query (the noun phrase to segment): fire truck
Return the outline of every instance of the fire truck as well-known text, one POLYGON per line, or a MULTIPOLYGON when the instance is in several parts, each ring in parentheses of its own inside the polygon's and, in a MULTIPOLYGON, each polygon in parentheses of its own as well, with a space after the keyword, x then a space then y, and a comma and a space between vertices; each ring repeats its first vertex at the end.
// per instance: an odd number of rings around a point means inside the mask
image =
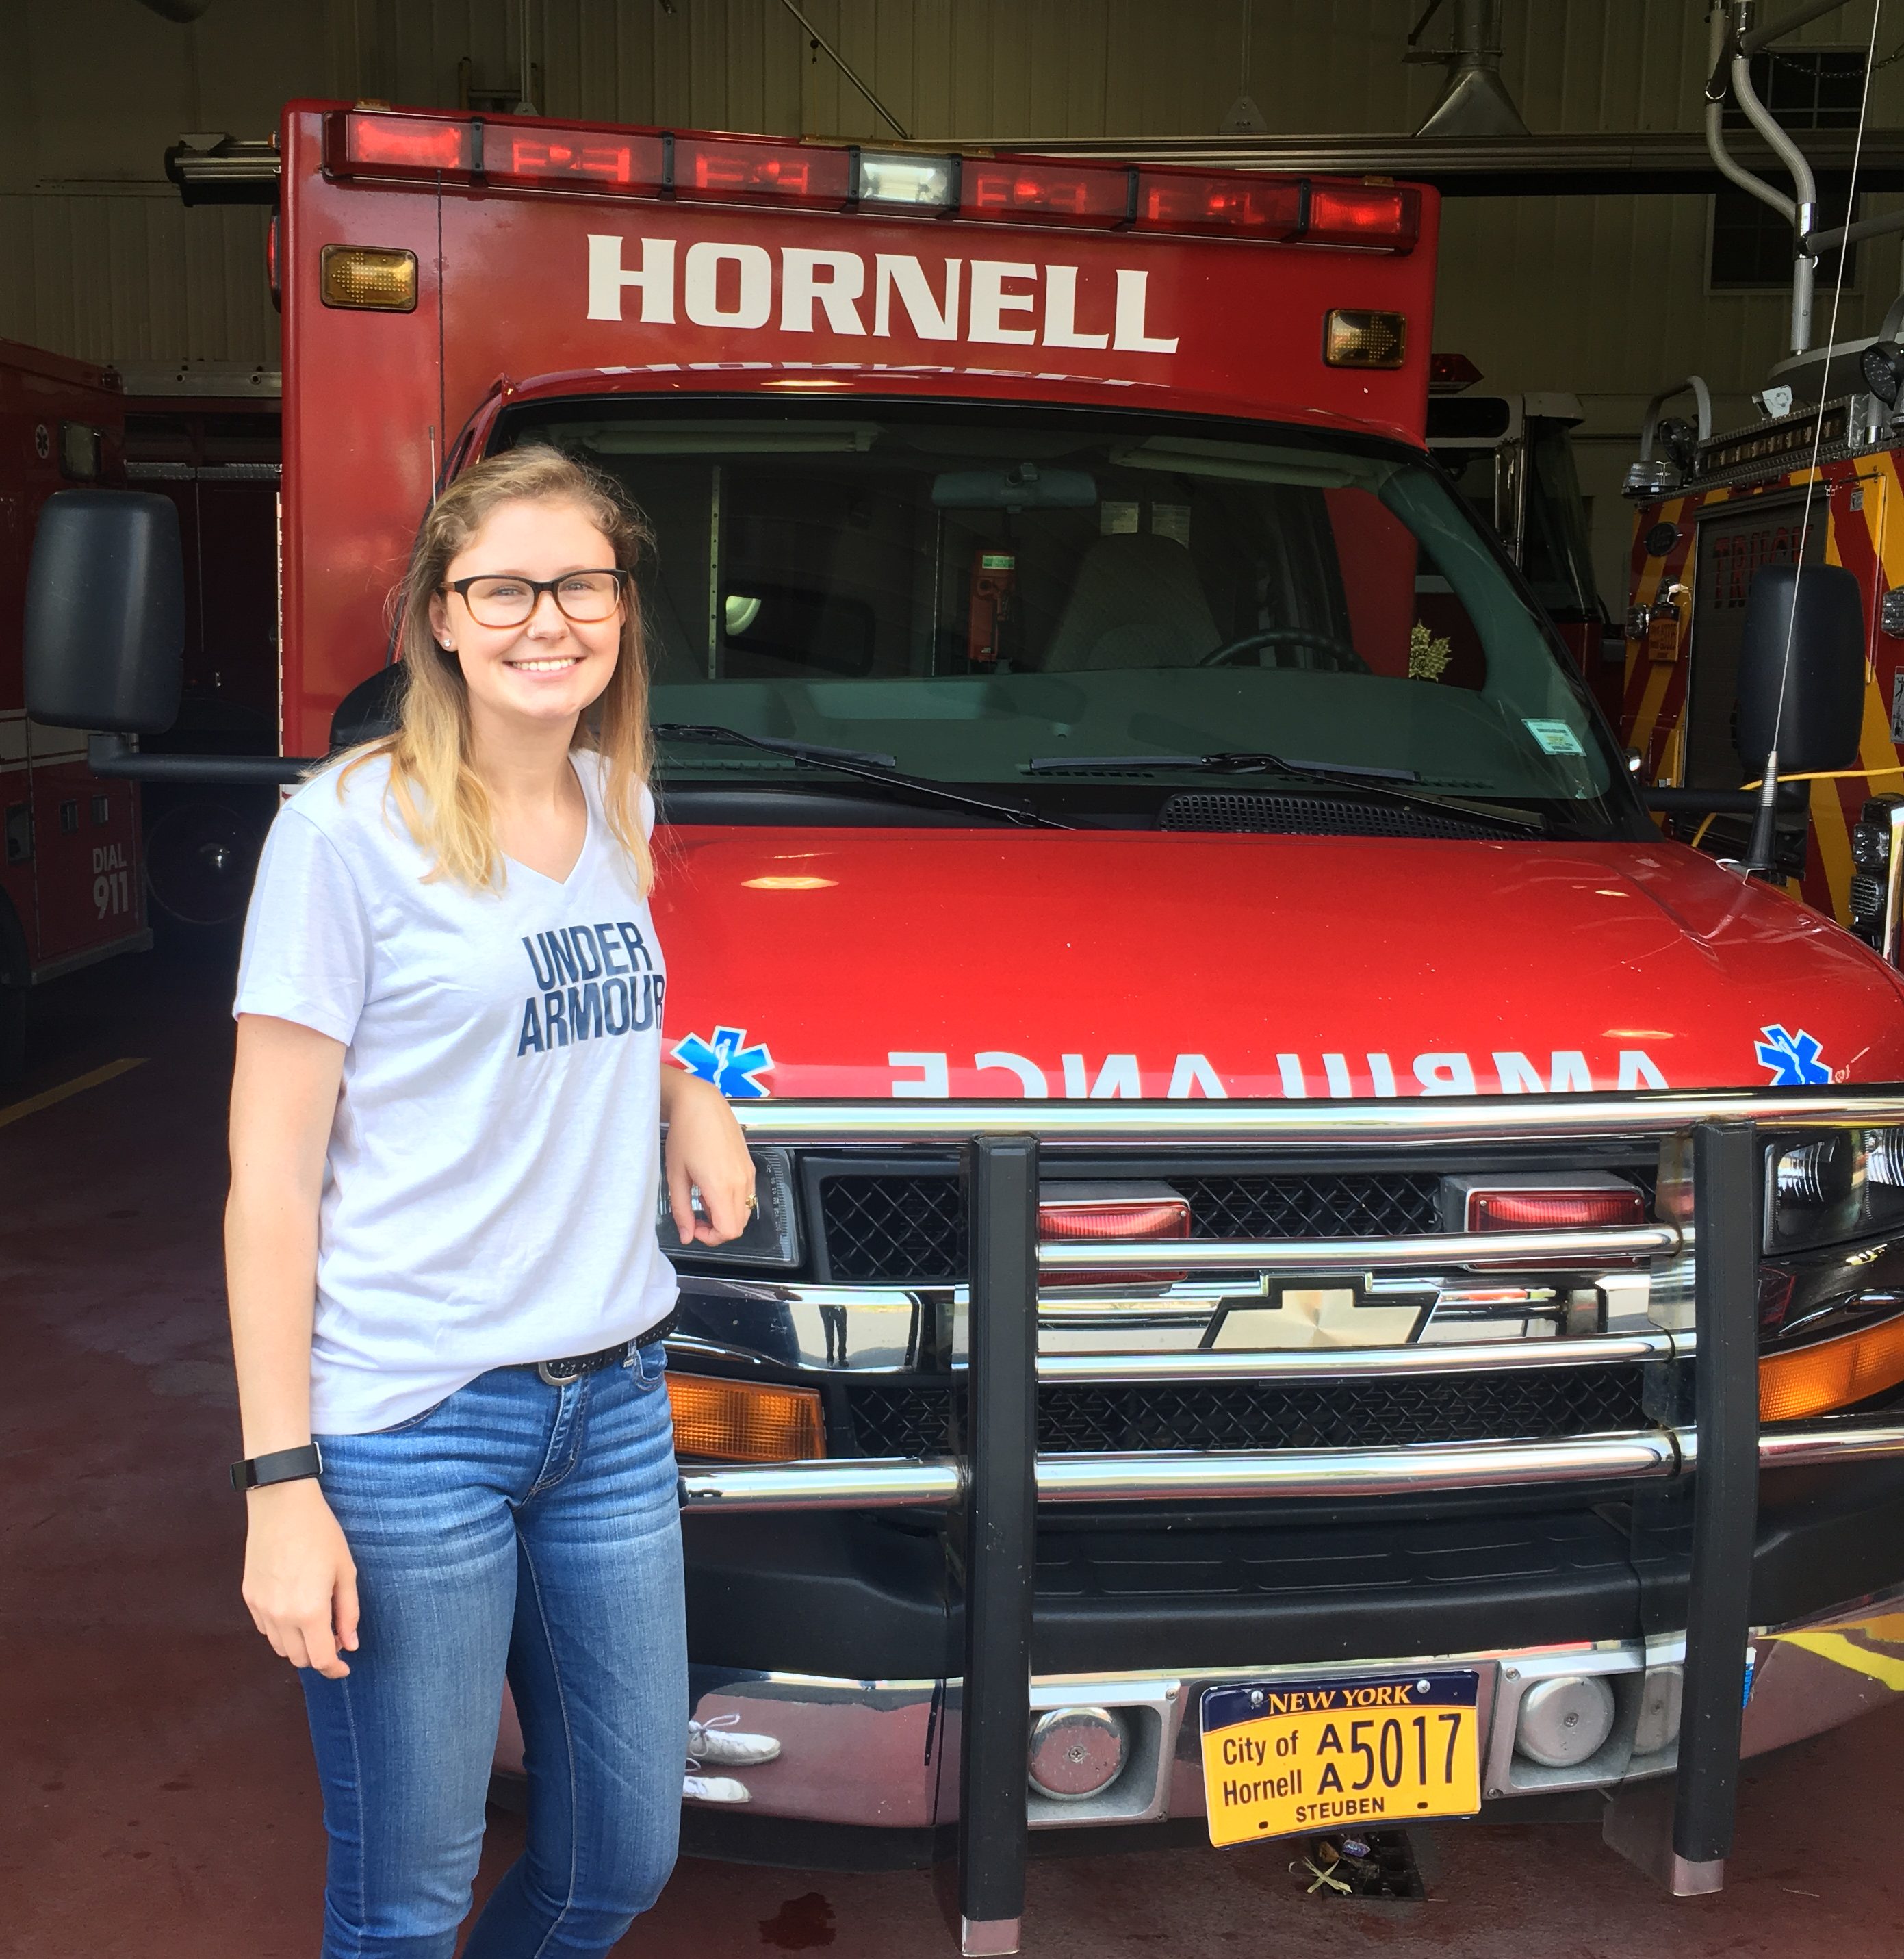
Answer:
POLYGON ((1626 491, 1635 509, 1623 691, 1617 719, 1664 825, 1740 859, 1753 855, 1810 905, 1836 919, 1895 964, 1900 958, 1900 868, 1904 862, 1904 532, 1896 458, 1903 443, 1904 299, 1891 305, 1877 333, 1814 345, 1814 315, 1837 302, 1817 286, 1820 260, 1861 240, 1904 229, 1897 214, 1818 229, 1816 183, 1800 146, 1769 117, 1753 81, 1753 57, 1788 28, 1785 20, 1753 32, 1750 8, 1712 10, 1707 144, 1722 173, 1795 224, 1791 349, 1754 400, 1761 419, 1742 430, 1715 430, 1711 390, 1698 375, 1668 385, 1649 402, 1626 491), (1833 767, 1807 769, 1787 754, 1772 781, 1741 727, 1735 686, 1747 595, 1756 572, 1769 565, 1821 569, 1855 597, 1863 671, 1852 738, 1833 767), (1794 181, 1795 197, 1746 170, 1727 152, 1722 94, 1766 136, 1794 181), (1763 805, 1767 825, 1756 849, 1747 833, 1763 805))
MULTIPOLYGON (((224 761, 282 782, 388 721, 391 591, 433 491, 480 457, 543 443, 612 474, 654 529, 642 586, 657 741, 667 1055, 728 1094, 755 1151, 761 1208, 741 1239, 686 1256, 670 1364, 686 1535, 694 1714, 777 1742, 733 1803, 690 1808, 691 1848, 770 1861, 954 1863, 963 1951, 1016 1950, 1027 1856, 1065 1845, 1240 1844, 1351 1830, 1376 1866, 1423 1821, 1598 1815, 1610 1843, 1683 1894, 1722 1881, 1741 1761, 1883 1703, 1904 1675, 1904 986, 1893 964, 1782 891, 1660 835, 1615 734, 1529 585, 1426 446, 1436 198, 1403 183, 1240 174, 297 103, 268 150, 284 327, 281 754, 224 761)), ((221 762, 139 746, 176 709, 176 647, 151 621, 171 507, 130 494, 56 502, 40 526, 30 655, 36 715, 88 730, 96 769, 155 780, 221 762)), ((1760 721, 1788 627, 1803 645, 1805 725, 1830 767, 1863 669, 1862 631, 1774 563, 1744 592, 1737 700, 1760 721)), ((579 929, 535 1015, 545 1044, 625 1031, 627 989, 579 929)))
POLYGON ((122 483, 123 402, 117 378, 111 372, 16 343, 0 341, 0 818, 5 840, 0 862, 0 1087, 17 1079, 24 1064, 28 992, 33 988, 111 954, 148 948, 138 843, 138 789, 97 778, 86 766, 84 735, 30 719, 24 694, 21 634, 28 564, 38 513, 49 496, 75 485, 122 483))

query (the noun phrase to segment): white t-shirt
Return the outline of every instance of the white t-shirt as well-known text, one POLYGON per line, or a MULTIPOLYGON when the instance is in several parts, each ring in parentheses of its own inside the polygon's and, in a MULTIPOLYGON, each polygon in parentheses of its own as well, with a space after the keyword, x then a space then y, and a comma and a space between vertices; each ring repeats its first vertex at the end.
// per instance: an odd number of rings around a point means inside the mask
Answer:
MULTIPOLYGON (((309 781, 280 811, 264 849, 246 922, 234 1011, 277 1017, 312 1027, 347 1045, 322 1191, 312 1367, 312 1427, 317 1434, 373 1432, 420 1413, 491 1367, 588 1353, 632 1337, 666 1316, 677 1288, 658 1241, 659 1070, 665 970, 649 907, 604 818, 597 757, 573 756, 589 810, 582 855, 562 884, 510 860, 500 892, 424 879, 429 866, 388 795, 389 764, 380 757, 353 771, 341 795, 335 769, 309 781)), ((654 805, 644 789, 641 821, 652 830, 654 805)))

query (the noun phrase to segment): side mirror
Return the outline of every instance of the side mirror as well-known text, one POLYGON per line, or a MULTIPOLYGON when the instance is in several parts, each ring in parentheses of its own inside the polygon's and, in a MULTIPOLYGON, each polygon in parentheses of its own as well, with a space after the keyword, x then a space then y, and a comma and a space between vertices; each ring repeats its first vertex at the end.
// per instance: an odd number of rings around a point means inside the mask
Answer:
POLYGON ((24 620, 24 670, 27 710, 35 720, 56 725, 126 733, 162 733, 176 720, 182 684, 184 578, 176 507, 157 494, 84 489, 58 493, 46 500, 40 514, 27 580, 24 620))
POLYGON ((1840 567, 1814 564, 1763 565, 1753 574, 1747 593, 1737 668, 1737 748, 1750 774, 1760 776, 1775 738, 1781 775, 1846 768, 1856 762, 1864 709, 1865 629, 1860 589, 1855 574, 1840 567))

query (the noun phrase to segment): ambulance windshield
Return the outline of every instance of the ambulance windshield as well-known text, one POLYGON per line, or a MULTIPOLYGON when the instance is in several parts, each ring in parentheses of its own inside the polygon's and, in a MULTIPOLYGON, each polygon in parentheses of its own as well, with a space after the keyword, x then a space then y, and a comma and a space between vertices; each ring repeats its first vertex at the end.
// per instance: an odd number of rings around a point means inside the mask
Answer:
MULTIPOLYGON (((884 757, 916 776, 1028 792, 1061 774, 1074 805, 1103 757, 1106 783, 1147 773, 1170 793, 1169 758, 1256 750, 1411 784, 1421 793, 1515 804, 1572 835, 1623 829, 1630 817, 1618 759, 1537 615, 1442 478, 1398 448, 1236 424, 997 405, 940 408, 917 403, 678 404, 602 396, 516 408, 503 419, 497 446, 551 443, 617 478, 652 526, 655 548, 640 573, 657 723, 700 724, 884 757)), ((801 766, 764 751, 706 742, 663 746, 661 765, 670 784, 770 781, 801 766)))

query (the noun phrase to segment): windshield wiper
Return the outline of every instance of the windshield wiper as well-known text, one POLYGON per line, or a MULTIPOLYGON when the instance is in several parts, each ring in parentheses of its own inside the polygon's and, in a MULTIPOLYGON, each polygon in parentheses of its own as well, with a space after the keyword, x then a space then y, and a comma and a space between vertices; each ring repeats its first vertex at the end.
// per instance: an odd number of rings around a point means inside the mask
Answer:
MULTIPOLYGON (((1123 770, 1147 771, 1169 767, 1214 768, 1220 765, 1258 764, 1261 751, 1245 755, 1228 752, 1197 757, 1180 754, 1035 757, 1023 765, 1030 773, 1098 773, 1123 770)), ((1346 779, 1390 781, 1412 784, 1420 779, 1415 771, 1372 766, 1339 764, 1293 758, 1279 759, 1284 768, 1314 776, 1338 776, 1346 779)))
POLYGON ((896 757, 890 754, 862 751, 747 734, 726 727, 709 725, 654 723, 652 732, 659 738, 691 741, 734 741, 821 764, 851 764, 871 769, 892 771, 896 768, 896 757))
POLYGON ((896 768, 895 757, 778 738, 760 737, 721 725, 655 723, 652 732, 658 740, 706 744, 728 743, 751 747, 865 780, 900 794, 909 793, 976 811, 1014 824, 1063 828, 1071 827, 1045 815, 1028 804, 999 802, 969 794, 946 785, 906 774, 896 768))
POLYGON ((1201 755, 1080 757, 1033 757, 1024 766, 1033 773, 1094 773, 1136 769, 1173 769, 1232 775, 1269 773, 1298 780, 1340 782, 1366 794, 1402 805, 1455 812, 1513 831, 1545 831, 1547 819, 1534 812, 1477 803, 1428 791, 1391 786, 1396 783, 1414 783, 1420 779, 1413 772, 1284 758, 1270 751, 1224 751, 1201 755))

